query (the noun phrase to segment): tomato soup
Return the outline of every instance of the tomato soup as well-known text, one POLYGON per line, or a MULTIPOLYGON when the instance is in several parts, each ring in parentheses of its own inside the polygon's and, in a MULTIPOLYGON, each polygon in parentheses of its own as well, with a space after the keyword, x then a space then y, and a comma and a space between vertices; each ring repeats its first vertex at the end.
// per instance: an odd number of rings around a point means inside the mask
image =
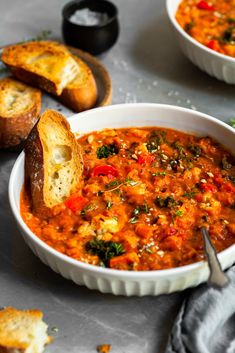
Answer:
POLYGON ((21 194, 21 214, 28 227, 43 241, 58 251, 80 261, 91 264, 115 269, 140 271, 145 270, 158 270, 176 267, 199 261, 204 258, 203 243, 200 228, 204 226, 208 229, 213 243, 218 252, 235 243, 235 168, 234 157, 219 144, 209 137, 198 137, 174 130, 162 128, 124 128, 94 132, 77 139, 83 150, 84 170, 79 193, 73 195, 55 208, 53 212, 46 219, 33 215, 29 191, 26 185, 21 194))
POLYGON ((176 18, 181 27, 191 36, 199 42, 211 49, 223 54, 235 57, 235 0, 183 0, 179 6, 176 14, 176 18))

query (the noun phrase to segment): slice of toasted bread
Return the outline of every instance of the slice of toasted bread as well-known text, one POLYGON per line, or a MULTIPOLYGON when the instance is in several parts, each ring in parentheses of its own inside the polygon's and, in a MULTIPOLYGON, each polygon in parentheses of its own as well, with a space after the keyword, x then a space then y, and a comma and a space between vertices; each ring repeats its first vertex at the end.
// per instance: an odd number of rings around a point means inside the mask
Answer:
POLYGON ((69 82, 73 80, 78 73, 79 68, 72 56, 65 46, 59 43, 51 41, 36 41, 7 47, 3 51, 2 60, 11 70, 15 77, 22 81, 45 90, 56 95, 60 95, 69 82))
POLYGON ((38 123, 31 132, 26 142, 25 149, 25 161, 26 183, 29 177, 30 187, 34 213, 46 216, 52 207, 62 202, 69 196, 79 188, 79 183, 83 169, 83 162, 80 147, 75 138, 66 119, 58 112, 51 110, 47 110, 42 115, 38 123))
POLYGON ((75 78, 66 86, 62 93, 58 98, 62 103, 74 111, 79 112, 92 108, 95 104, 97 100, 97 88, 95 80, 91 70, 81 59, 74 55, 73 57, 79 67, 79 72, 75 78))
POLYGON ((0 311, 0 353, 42 353, 46 344, 50 343, 51 339, 47 334, 47 330, 48 326, 42 321, 43 315, 42 311, 36 310, 19 310, 9 307, 5 309, 0 311))
POLYGON ((30 87, 22 83, 11 78, 4 78, 0 80, 0 148, 15 148, 22 144, 37 121, 41 107, 41 91, 35 88, 30 87))

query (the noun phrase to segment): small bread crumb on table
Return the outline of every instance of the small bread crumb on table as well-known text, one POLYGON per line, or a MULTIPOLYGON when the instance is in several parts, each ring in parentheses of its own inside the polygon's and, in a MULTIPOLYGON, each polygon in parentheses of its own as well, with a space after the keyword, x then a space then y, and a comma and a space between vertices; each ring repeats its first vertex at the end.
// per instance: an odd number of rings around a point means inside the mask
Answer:
POLYGON ((104 344, 102 345, 98 345, 97 348, 97 352, 100 353, 109 353, 112 347, 112 345, 108 344, 104 344))

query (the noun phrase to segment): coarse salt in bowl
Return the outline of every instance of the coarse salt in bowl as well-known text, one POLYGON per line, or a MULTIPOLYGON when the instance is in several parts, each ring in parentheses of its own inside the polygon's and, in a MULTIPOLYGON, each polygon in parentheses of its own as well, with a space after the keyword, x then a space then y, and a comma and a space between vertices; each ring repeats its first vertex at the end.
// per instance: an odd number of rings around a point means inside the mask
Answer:
MULTIPOLYGON (((24 152, 22 152, 17 159, 11 173, 9 184, 9 198, 11 209, 19 230, 26 242, 32 250, 42 261, 56 272, 80 285, 84 285, 91 289, 96 289, 102 292, 128 296, 137 296, 165 294, 186 289, 197 285, 207 280, 209 272, 207 263, 205 261, 170 269, 149 271, 125 271, 99 267, 81 262, 67 256, 55 250, 38 238, 25 224, 20 213, 20 194, 24 181, 24 152)), ((235 154, 235 148, 234 144, 235 132, 233 128, 218 120, 207 115, 191 110, 179 107, 158 104, 138 103, 117 105, 94 109, 75 115, 68 120, 73 131, 83 134, 106 128, 112 128, 156 126, 176 129, 200 135, 209 135, 218 141, 235 154)), ((235 261, 235 244, 217 254, 223 269, 230 267, 235 261)))
POLYGON ((174 29, 180 46, 184 54, 197 66, 202 70, 206 72, 210 75, 218 79, 230 84, 235 84, 235 58, 219 53, 203 45, 197 41, 184 31, 184 29, 180 26, 175 17, 178 7, 182 0, 166 0, 166 5, 168 16, 174 29))

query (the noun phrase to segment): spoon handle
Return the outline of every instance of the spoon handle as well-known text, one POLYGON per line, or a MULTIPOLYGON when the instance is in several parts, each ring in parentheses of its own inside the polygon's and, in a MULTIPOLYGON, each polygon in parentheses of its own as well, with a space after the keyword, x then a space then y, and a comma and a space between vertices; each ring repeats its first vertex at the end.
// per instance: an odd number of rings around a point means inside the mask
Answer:
POLYGON ((206 228, 202 226, 201 231, 203 236, 204 244, 204 248, 208 263, 210 271, 210 274, 208 279, 208 283, 215 286, 219 288, 225 287, 230 281, 227 275, 223 272, 219 261, 217 255, 216 251, 212 243, 208 232, 206 228))

